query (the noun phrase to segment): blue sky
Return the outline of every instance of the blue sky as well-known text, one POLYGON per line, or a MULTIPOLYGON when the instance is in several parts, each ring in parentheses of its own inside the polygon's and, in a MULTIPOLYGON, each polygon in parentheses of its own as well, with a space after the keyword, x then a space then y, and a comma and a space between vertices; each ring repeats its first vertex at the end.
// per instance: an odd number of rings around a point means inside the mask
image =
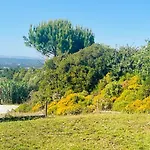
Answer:
POLYGON ((37 24, 43 21, 47 21, 51 19, 67 19, 71 21, 75 25, 80 25, 91 28, 95 34, 96 42, 103 43, 113 46, 120 45, 125 45, 127 44, 137 46, 145 44, 145 39, 150 38, 150 1, 148 0, 113 0, 50 0, 4 0, 0 2, 0 55, 11 56, 21 56, 40 57, 40 54, 33 49, 25 47, 22 36, 27 35, 30 24, 37 24))

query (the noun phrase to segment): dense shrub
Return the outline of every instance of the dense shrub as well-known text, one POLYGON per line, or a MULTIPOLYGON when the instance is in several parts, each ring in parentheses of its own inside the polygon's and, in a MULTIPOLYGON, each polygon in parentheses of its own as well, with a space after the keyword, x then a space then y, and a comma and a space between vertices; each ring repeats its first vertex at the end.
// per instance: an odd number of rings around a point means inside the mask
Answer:
POLYGON ((13 103, 13 104, 17 103, 21 103, 25 102, 28 98, 28 96, 31 90, 30 86, 29 88, 28 85, 24 82, 15 82, 11 80, 3 79, 1 79, 0 82, 0 97, 1 103, 13 103))
POLYGON ((32 108, 32 106, 27 103, 23 103, 25 104, 21 104, 16 110, 18 112, 30 112, 32 108))
POLYGON ((39 89, 47 99, 51 98, 52 101, 53 94, 57 94, 60 95, 60 98, 64 95, 66 91, 71 90, 75 92, 81 92, 83 91, 92 92, 95 88, 100 79, 102 79, 112 68, 115 63, 116 63, 114 59, 113 59, 116 54, 116 51, 110 47, 98 44, 93 44, 93 45, 82 50, 74 54, 70 55, 64 55, 48 60, 45 64, 45 73, 41 82, 40 83, 40 89, 39 89))

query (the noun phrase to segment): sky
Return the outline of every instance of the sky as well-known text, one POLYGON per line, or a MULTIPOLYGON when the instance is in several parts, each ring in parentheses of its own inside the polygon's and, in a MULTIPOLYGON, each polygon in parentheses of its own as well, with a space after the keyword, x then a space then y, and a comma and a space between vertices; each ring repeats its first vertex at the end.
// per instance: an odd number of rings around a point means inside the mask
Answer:
POLYGON ((28 35, 28 32, 30 24, 36 25, 41 22, 50 20, 59 19, 67 19, 71 21, 73 25, 79 25, 90 28, 94 32, 95 36, 95 41, 99 43, 103 43, 114 47, 129 44, 127 45, 136 46, 146 45, 145 40, 150 38, 150 0, 87 0, 1 0, 0 3, 0 55, 7 56, 15 56, 38 57, 43 57, 35 49, 26 47, 22 37, 28 35))

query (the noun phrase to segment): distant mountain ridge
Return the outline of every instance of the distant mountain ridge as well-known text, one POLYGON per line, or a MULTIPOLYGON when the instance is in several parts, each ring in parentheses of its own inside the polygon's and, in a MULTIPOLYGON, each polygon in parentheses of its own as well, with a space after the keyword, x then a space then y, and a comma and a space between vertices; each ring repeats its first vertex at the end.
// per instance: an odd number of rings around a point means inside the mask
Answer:
POLYGON ((0 56, 0 67, 2 68, 6 67, 8 68, 23 67, 27 68, 29 67, 33 67, 38 68, 42 67, 44 63, 44 59, 37 58, 27 57, 22 56, 24 57, 19 56, 13 57, 15 56, 10 57, 12 56, 0 56))
POLYGON ((22 59, 31 59, 44 60, 44 58, 36 57, 22 56, 10 56, 0 55, 0 58, 9 58, 22 59))

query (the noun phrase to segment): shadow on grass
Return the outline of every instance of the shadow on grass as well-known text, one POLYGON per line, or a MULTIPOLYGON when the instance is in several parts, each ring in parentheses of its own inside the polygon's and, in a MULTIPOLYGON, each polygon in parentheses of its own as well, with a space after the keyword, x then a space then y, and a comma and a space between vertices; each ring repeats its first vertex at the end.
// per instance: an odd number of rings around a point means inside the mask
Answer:
POLYGON ((8 114, 3 115, 5 116, 0 117, 0 122, 4 122, 17 121, 34 120, 33 119, 45 118, 46 117, 45 114, 28 114, 16 115, 12 115, 8 113, 8 114))

